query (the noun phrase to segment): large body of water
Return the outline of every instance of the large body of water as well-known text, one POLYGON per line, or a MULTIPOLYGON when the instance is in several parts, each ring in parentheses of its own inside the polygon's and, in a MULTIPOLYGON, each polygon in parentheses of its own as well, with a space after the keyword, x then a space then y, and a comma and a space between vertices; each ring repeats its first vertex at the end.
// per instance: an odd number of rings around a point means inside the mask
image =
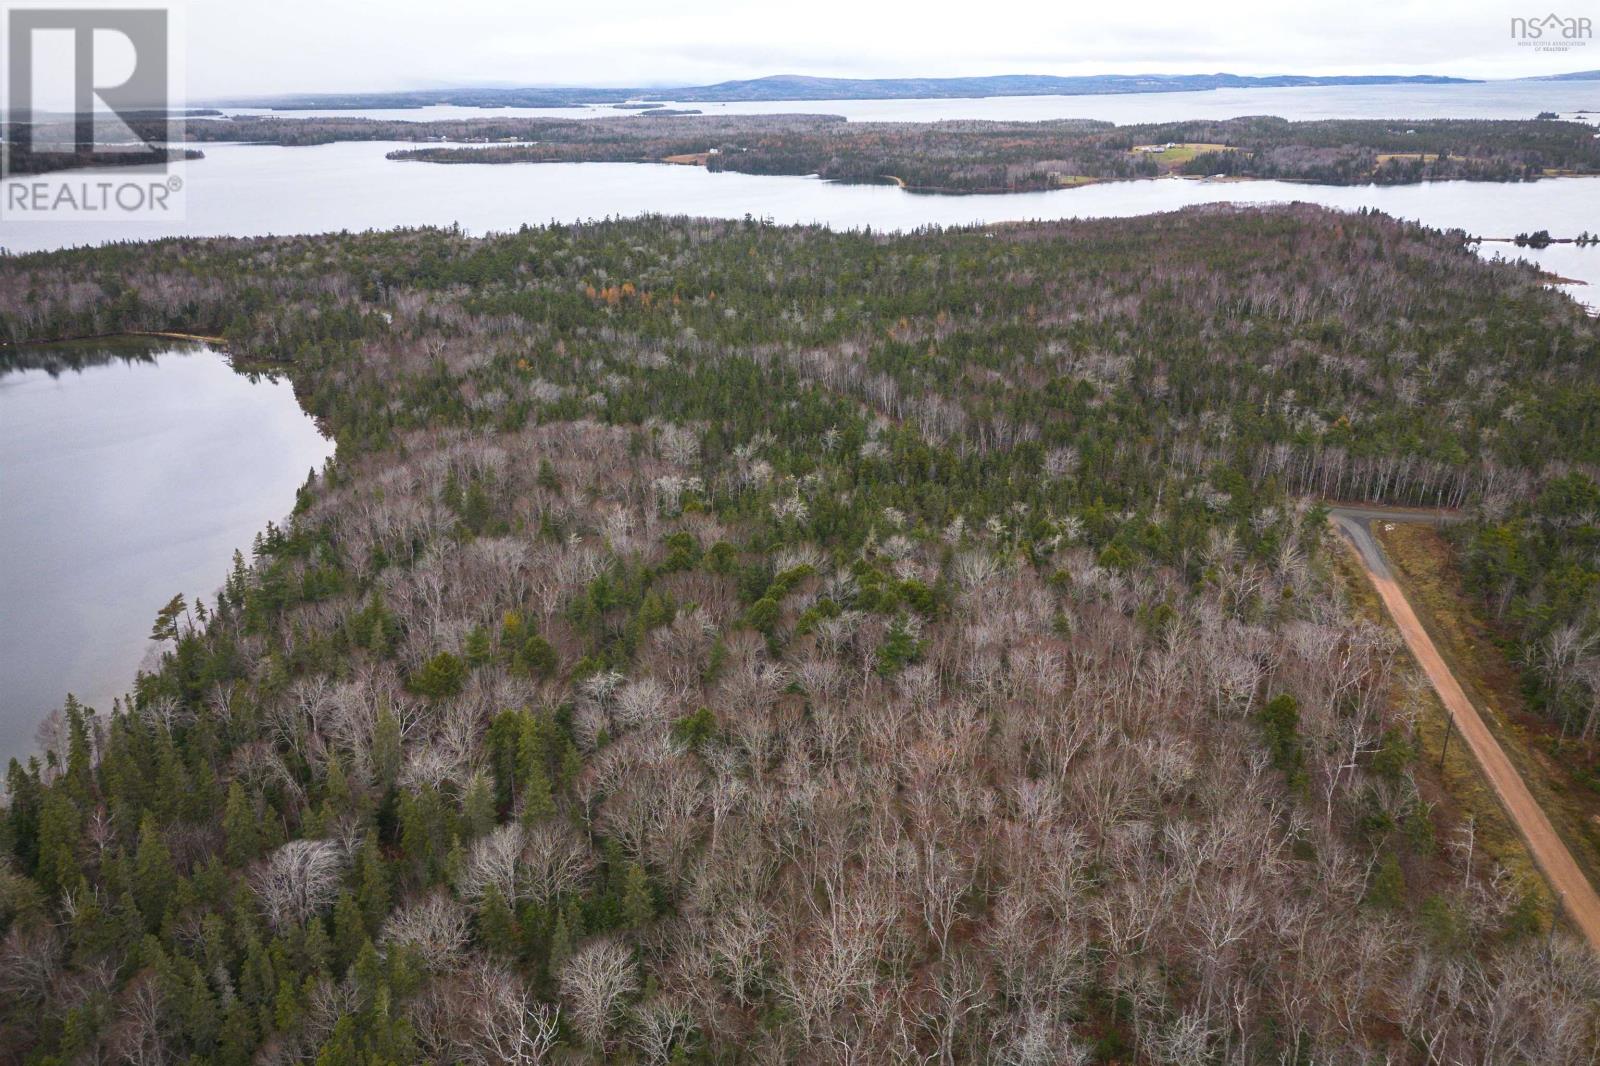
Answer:
POLYGON ((37 724, 71 692, 103 713, 127 690, 151 649, 148 635, 157 610, 176 593, 213 602, 236 548, 249 555, 254 535, 289 512, 297 489, 334 449, 300 407, 287 381, 237 374, 222 356, 205 347, 129 341, 107 346, 61 348, 83 364, 82 369, 38 369, 40 350, 0 355, 0 761, 33 751, 37 724))
MULTIPOLYGON (((1102 119, 1120 124, 1267 115, 1296 119, 1531 118, 1543 110, 1600 122, 1600 82, 1500 81, 1479 83, 1224 89, 1190 92, 884 100, 815 100, 706 103, 664 101, 669 108, 698 110, 707 115, 820 113, 841 115, 853 121, 934 121, 947 119, 1040 120, 1070 118, 1102 119)), ((273 114, 288 117, 353 116, 416 121, 495 117, 589 118, 630 114, 607 104, 576 108, 480 108, 449 105, 410 109, 308 110, 276 111, 259 108, 221 108, 226 114, 273 114)))

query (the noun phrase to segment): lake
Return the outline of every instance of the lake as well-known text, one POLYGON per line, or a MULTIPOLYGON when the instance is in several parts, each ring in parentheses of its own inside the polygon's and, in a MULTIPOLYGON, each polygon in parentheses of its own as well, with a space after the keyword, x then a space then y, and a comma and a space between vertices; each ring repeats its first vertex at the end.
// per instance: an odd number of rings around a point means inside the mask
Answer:
POLYGON ((301 409, 287 380, 236 373, 222 355, 202 345, 133 341, 24 349, 0 355, 0 611, 0 760, 33 752, 37 723, 70 692, 107 714, 152 650, 148 636, 156 611, 176 593, 212 602, 238 548, 248 556, 256 533, 285 517, 310 470, 321 466, 335 449, 301 409), (45 357, 81 363, 79 368, 39 366, 45 357))
MULTIPOLYGON (((187 216, 179 223, 82 221, 9 223, 0 232, 0 245, 16 252, 172 235, 245 236, 459 223, 473 234, 523 225, 656 213, 738 218, 747 215, 788 223, 822 223, 839 228, 912 229, 922 226, 1079 217, 1124 217, 1210 202, 1256 203, 1306 201, 1349 210, 1367 206, 1433 226, 1499 238, 1544 229, 1559 237, 1600 229, 1600 177, 1547 179, 1530 183, 1443 182, 1406 186, 1327 186, 1276 181, 1230 182, 1174 178, 1114 183, 1033 193, 949 196, 910 193, 890 185, 840 185, 809 177, 711 173, 696 167, 624 163, 442 165, 388 160, 385 153, 403 145, 380 142, 349 142, 309 147, 207 144, 205 159, 186 164, 187 216)), ((1521 255, 1562 276, 1591 283, 1567 289, 1593 305, 1600 290, 1600 247, 1553 246, 1538 252, 1485 244, 1484 253, 1521 255)))

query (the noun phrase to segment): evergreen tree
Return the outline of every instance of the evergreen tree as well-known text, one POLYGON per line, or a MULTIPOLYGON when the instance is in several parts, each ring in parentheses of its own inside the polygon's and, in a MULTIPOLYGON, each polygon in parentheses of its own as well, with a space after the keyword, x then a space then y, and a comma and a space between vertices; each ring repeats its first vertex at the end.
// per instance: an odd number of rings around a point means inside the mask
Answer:
POLYGON ((36 765, 32 773, 13 757, 8 764, 6 793, 9 802, 1 815, 6 823, 6 843, 24 870, 32 870, 39 859, 39 833, 42 802, 42 789, 38 779, 36 765))
POLYGON ((325 801, 336 815, 350 811, 352 798, 348 781, 337 753, 330 753, 326 767, 323 789, 325 801))
MULTIPOLYGON (((286 974, 280 979, 273 1007, 273 1027, 281 1032, 293 1034, 299 1028, 302 1011, 302 1001, 296 983, 286 974)), ((314 978, 307 977, 307 984, 314 984, 314 978)))
POLYGON ((655 913, 655 903, 646 873, 642 866, 635 862, 628 862, 624 871, 621 899, 621 912, 624 925, 631 928, 642 928, 653 920, 655 913))
POLYGON ((487 665, 493 657, 493 647, 491 635, 486 627, 479 625, 469 631, 464 644, 464 655, 469 665, 475 667, 487 665))
POLYGON ((557 909, 554 925, 550 936, 547 966, 551 974, 557 973, 574 952, 578 941, 583 936, 582 921, 574 905, 570 904, 566 907, 557 909))
POLYGON ((86 806, 91 802, 93 786, 88 714, 75 697, 69 694, 66 700, 65 711, 68 722, 68 750, 65 786, 78 804, 86 806))
POLYGON ((45 794, 39 818, 37 879, 42 893, 49 899, 55 899, 62 891, 77 886, 80 875, 77 853, 79 842, 79 817, 76 807, 64 789, 50 789, 45 794))
POLYGON ((176 874, 170 852, 153 814, 147 812, 141 822, 134 866, 134 894, 147 929, 153 930, 159 927, 173 893, 176 874))
POLYGON ((516 954, 520 937, 516 919, 497 885, 491 883, 486 889, 478 909, 478 939, 487 950, 510 958, 516 954))
POLYGON ((159 610, 149 636, 152 642, 177 642, 179 635, 179 621, 187 611, 185 596, 178 594, 159 610))
POLYGON ((318 916, 312 916, 307 922, 302 932, 301 941, 301 952, 305 971, 315 973, 330 973, 334 957, 333 944, 323 919, 318 916))
POLYGON ((388 913, 390 903, 388 866, 381 853, 375 835, 369 833, 362 845, 357 862, 357 882, 356 900, 362 914, 368 935, 375 935, 388 913))
POLYGON ((262 837, 259 817, 243 786, 237 779, 229 784, 223 815, 223 833, 225 854, 229 865, 237 867, 253 862, 261 853, 262 837))
POLYGON ((375 779, 381 791, 387 793, 394 788, 402 760, 402 742, 399 724, 386 702, 381 708, 374 726, 371 755, 375 779))
POLYGON ((463 800, 463 827, 468 839, 477 838, 493 828, 496 818, 496 812, 493 791, 488 779, 481 773, 470 778, 463 800))
POLYGON ((529 767, 522 787, 522 804, 521 819, 525 825, 532 825, 554 815, 556 809, 550 784, 542 764, 536 763, 529 767))
POLYGON ((336 903, 333 914, 334 933, 333 938, 333 968, 335 975, 342 975, 371 940, 367 931, 365 918, 354 896, 346 892, 336 903))

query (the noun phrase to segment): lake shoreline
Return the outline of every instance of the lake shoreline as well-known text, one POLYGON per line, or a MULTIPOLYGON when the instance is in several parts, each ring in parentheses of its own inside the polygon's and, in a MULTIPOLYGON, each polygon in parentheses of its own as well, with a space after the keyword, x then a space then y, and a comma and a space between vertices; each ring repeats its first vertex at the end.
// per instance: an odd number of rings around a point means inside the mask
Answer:
POLYGON ((113 341, 121 338, 136 337, 190 341, 215 347, 227 345, 225 338, 218 336, 167 331, 151 331, 122 330, 111 332, 76 336, 62 337, 47 341, 0 341, 0 351, 57 344, 99 341, 113 341))
POLYGON ((268 373, 184 331, 126 331, 102 337, 9 344, 0 349, 0 439, 6 454, 0 472, 8 507, 0 511, 0 549, 10 561, 0 574, 0 596, 9 608, 0 624, 0 761, 36 752, 36 729, 70 694, 108 716, 116 699, 132 691, 148 656, 150 619, 176 593, 212 600, 237 549, 248 557, 256 535, 291 512, 308 470, 320 469, 337 448, 322 424, 307 411, 289 373, 268 373))

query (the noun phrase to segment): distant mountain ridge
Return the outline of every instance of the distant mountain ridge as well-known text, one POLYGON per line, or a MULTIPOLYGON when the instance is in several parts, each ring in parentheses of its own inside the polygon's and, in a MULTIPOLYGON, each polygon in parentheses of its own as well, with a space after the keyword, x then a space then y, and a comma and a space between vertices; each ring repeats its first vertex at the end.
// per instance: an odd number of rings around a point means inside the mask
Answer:
POLYGON ((1533 78, 1527 80, 1552 81, 1581 81, 1600 80, 1600 69, 1581 71, 1533 78))
POLYGON ((1287 75, 1256 77, 1220 73, 1204 75, 1102 75, 1082 76, 1002 75, 985 77, 858 79, 780 75, 673 91, 673 99, 688 102, 744 101, 766 99, 863 99, 1105 94, 1207 90, 1219 88, 1245 88, 1351 84, 1452 83, 1470 80, 1438 76, 1343 76, 1321 77, 1287 75))
MULTIPOLYGON (((981 77, 861 79, 782 75, 697 86, 609 89, 552 87, 544 88, 473 88, 362 93, 294 94, 267 98, 223 100, 224 106, 263 106, 279 109, 417 108, 434 105, 489 107, 570 107, 637 100, 700 103, 800 100, 975 98, 995 96, 1086 95, 1199 91, 1222 88, 1261 88, 1342 85, 1455 84, 1475 82, 1471 79, 1431 75, 1249 76, 1221 73, 1190 75, 1161 74, 1062 76, 1020 74, 981 77)), ((1590 73, 1562 76, 1576 79, 1594 75, 1590 73)))

